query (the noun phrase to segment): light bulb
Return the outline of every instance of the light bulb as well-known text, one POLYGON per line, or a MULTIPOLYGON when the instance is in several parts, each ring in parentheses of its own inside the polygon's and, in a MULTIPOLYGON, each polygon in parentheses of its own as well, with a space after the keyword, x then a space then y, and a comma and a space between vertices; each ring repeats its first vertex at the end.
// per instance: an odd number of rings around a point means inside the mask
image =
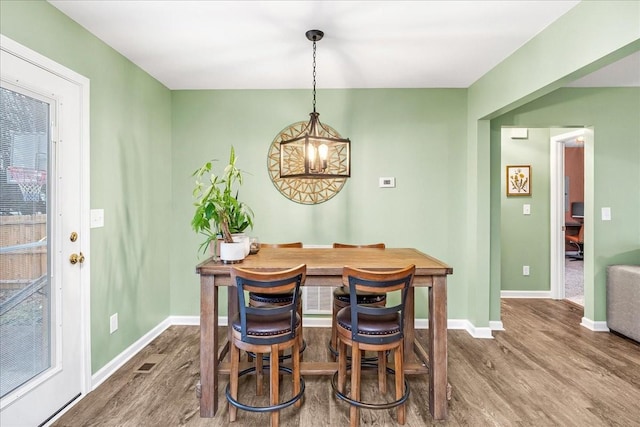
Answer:
POLYGON ((320 146, 319 144, 318 150, 319 156, 321 160, 325 161, 327 160, 328 150, 328 146, 325 144, 321 144, 320 146))

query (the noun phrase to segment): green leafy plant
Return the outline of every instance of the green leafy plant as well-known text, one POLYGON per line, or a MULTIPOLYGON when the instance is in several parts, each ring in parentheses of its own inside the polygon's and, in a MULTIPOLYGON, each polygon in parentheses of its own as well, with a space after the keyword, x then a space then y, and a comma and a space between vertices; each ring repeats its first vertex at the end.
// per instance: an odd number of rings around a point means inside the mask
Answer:
POLYGON ((219 234, 226 243, 233 242, 232 233, 239 233, 253 226, 254 214, 250 207, 238 200, 238 188, 243 182, 243 173, 236 165, 237 158, 233 147, 231 147, 229 162, 220 175, 216 174, 213 170, 213 161, 208 161, 192 174, 196 179, 193 193, 195 210, 191 225, 194 231, 205 236, 205 241, 201 244, 200 248, 204 253, 211 242, 217 239, 219 234))

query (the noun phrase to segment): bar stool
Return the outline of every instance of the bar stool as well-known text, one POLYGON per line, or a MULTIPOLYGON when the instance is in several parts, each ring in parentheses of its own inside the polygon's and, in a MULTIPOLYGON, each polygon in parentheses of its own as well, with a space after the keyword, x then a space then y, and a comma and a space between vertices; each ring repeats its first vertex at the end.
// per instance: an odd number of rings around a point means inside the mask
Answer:
MULTIPOLYGON (((237 409, 255 412, 271 412, 271 427, 277 427, 279 423, 279 411, 291 405, 300 407, 305 388, 304 380, 300 377, 299 337, 302 327, 297 308, 299 304, 299 291, 306 278, 306 265, 303 264, 287 270, 272 272, 256 272, 235 267, 231 267, 231 278, 237 287, 239 311, 230 322, 232 329, 232 336, 230 344, 230 354, 231 366, 229 383, 226 389, 226 395, 229 405, 229 422, 236 421, 237 409), (279 357, 271 357, 269 369, 270 373, 270 405, 261 407, 251 406, 238 402, 238 385, 239 377, 255 371, 258 376, 257 367, 251 367, 239 372, 240 350, 258 354, 269 353, 273 355, 288 348, 292 349, 292 368, 281 366, 279 357), (245 292, 256 292, 268 294, 292 293, 292 303, 278 306, 251 307, 245 299, 245 292), (293 397, 285 402, 279 402, 279 375, 282 372, 293 374, 293 397)), ((263 358, 256 358, 256 363, 261 362, 263 358)))
MULTIPOLYGON (((249 304, 254 307, 273 306, 278 306, 288 304, 292 301, 292 293, 274 294, 251 292, 249 294, 249 304)), ((289 243, 261 243, 260 248, 302 248, 303 246, 302 242, 291 242, 289 243)), ((301 361, 302 359, 302 354, 306 348, 306 342, 301 331, 299 335, 300 341, 300 345, 301 361)), ((301 324, 303 321, 302 304, 300 303, 298 308, 301 324)), ((251 361, 256 355, 252 353, 248 353, 249 361, 251 361)), ((281 355, 279 360, 290 359, 290 355, 285 356, 281 355)), ((269 356, 263 356, 263 360, 268 361, 269 356)), ((301 289, 299 299, 302 300, 302 292, 301 289)))
MULTIPOLYGON (((349 305, 350 303, 348 287, 342 286, 334 289, 333 294, 332 320, 331 331, 331 338, 328 346, 334 360, 338 356, 337 345, 336 316, 340 309, 349 305)), ((384 306, 386 302, 386 295, 377 293, 361 292, 357 292, 358 304, 366 304, 384 306)), ((334 248, 370 248, 385 249, 385 244, 381 243, 358 245, 339 243, 333 243, 334 248)), ((365 359, 369 361, 370 359, 365 359)))
POLYGON ((350 426, 354 427, 359 424, 359 408, 374 409, 382 409, 397 408, 397 423, 405 424, 405 404, 410 392, 409 385, 404 376, 404 327, 404 311, 408 289, 412 282, 415 272, 415 264, 402 269, 390 271, 369 271, 346 266, 343 270, 343 282, 349 284, 351 306, 340 309, 337 316, 338 362, 338 370, 334 375, 331 383, 336 397, 350 404, 350 426), (381 394, 386 394, 386 373, 395 373, 395 401, 387 403, 369 403, 361 401, 360 379, 362 366, 377 366, 370 363, 361 364, 361 350, 378 351, 378 387, 381 394), (386 307, 357 304, 357 295, 359 291, 380 293, 401 292, 400 302, 396 305, 386 307), (345 390, 347 372, 349 368, 346 353, 347 347, 351 347, 351 389, 348 396, 345 390), (383 354, 387 351, 393 351, 394 369, 388 368, 383 354))

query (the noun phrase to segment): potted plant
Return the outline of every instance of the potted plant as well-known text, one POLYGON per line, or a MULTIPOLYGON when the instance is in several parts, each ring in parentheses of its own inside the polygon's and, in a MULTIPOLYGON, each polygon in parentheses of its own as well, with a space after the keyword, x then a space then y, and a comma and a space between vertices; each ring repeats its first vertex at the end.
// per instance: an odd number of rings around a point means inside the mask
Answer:
MULTIPOLYGON (((205 235, 205 239, 200 248, 204 253, 212 241, 216 241, 220 235, 223 243, 234 244, 233 233, 241 233, 249 227, 253 228, 253 212, 245 203, 238 201, 238 188, 243 182, 242 171, 236 165, 235 149, 231 147, 229 162, 221 174, 216 174, 213 169, 213 161, 208 161, 192 174, 196 180, 193 195, 196 200, 194 214, 191 224, 195 232, 205 235)), ((236 259, 227 261, 238 261, 236 259)))

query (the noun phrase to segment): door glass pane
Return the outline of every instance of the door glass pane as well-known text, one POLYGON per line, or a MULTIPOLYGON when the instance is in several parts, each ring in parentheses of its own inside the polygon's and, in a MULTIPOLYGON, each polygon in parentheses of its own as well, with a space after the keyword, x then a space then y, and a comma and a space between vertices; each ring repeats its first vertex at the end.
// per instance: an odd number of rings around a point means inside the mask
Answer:
POLYGON ((48 231, 47 174, 49 161, 50 119, 49 104, 29 96, 1 87, 0 92, 0 353, 0 395, 4 396, 51 366, 51 313, 50 282, 48 272, 48 231))

